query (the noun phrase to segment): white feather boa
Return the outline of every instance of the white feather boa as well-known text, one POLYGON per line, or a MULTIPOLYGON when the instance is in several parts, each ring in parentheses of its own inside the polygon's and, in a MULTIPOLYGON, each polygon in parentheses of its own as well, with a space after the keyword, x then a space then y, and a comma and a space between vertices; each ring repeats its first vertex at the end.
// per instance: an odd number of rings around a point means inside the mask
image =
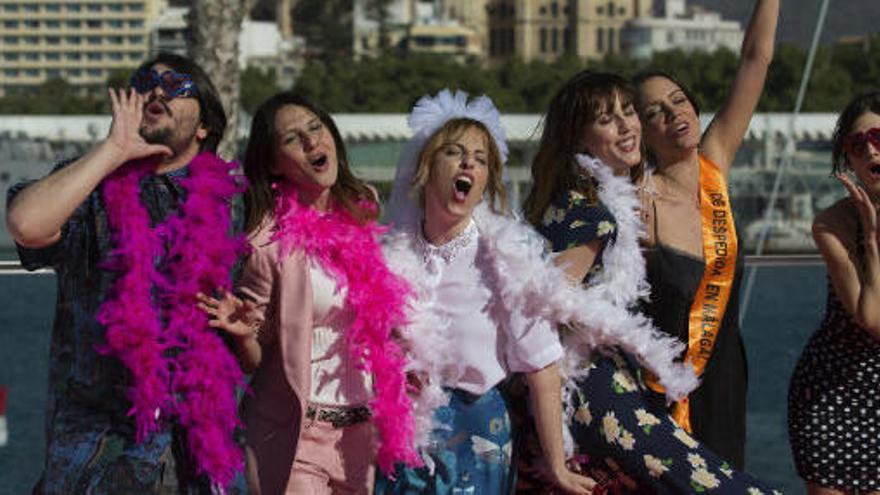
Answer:
MULTIPOLYGON (((635 357, 641 365, 658 376, 671 400, 682 398, 697 386, 697 379, 690 368, 674 362, 684 348, 682 343, 654 328, 650 320, 610 301, 601 288, 585 289, 571 285, 564 273, 545 253, 543 240, 524 221, 492 213, 484 204, 474 212, 481 243, 487 250, 492 272, 497 277, 500 303, 509 311, 518 310, 528 318, 542 318, 557 324, 567 325, 572 330, 566 337, 566 358, 562 369, 572 377, 593 351, 599 349, 620 349, 635 357)), ((410 369, 431 377, 416 400, 416 442, 421 447, 429 445, 434 410, 449 401, 442 389, 442 378, 458 365, 453 361, 458 353, 447 351, 457 344, 450 340, 446 331, 449 324, 433 311, 432 277, 419 254, 417 243, 418 231, 408 228, 390 235, 386 241, 386 258, 392 270, 409 280, 414 289, 409 324, 401 333, 410 356, 410 369)))
MULTIPOLYGON (((450 321, 434 311, 436 277, 432 276, 419 252, 417 234, 411 229, 395 231, 384 238, 384 249, 386 260, 391 270, 408 280, 413 290, 409 304, 408 325, 400 330, 399 334, 409 358, 407 371, 415 373, 421 382, 421 387, 414 401, 415 434, 414 439, 418 449, 430 446, 431 433, 434 428, 434 411, 448 403, 449 398, 443 389, 443 377, 448 376, 456 365, 454 357, 458 354, 449 350, 456 346, 448 331, 450 321)), ((452 371, 454 377, 458 374, 452 371)))
MULTIPOLYGON (((697 386, 697 379, 690 367, 674 362, 685 346, 672 337, 657 330, 648 318, 629 312, 626 307, 648 293, 644 279, 644 262, 638 250, 640 224, 635 212, 638 204, 631 186, 613 177, 608 181, 603 172, 607 169, 599 162, 599 171, 591 171, 602 183, 600 198, 616 218, 620 229, 615 247, 603 253, 604 275, 596 284, 585 289, 570 283, 565 273, 547 256, 543 239, 521 219, 494 214, 485 201, 475 209, 474 218, 480 235, 481 262, 486 263, 494 276, 497 302, 509 313, 520 312, 527 318, 542 318, 555 325, 565 325, 570 329, 565 338, 566 356, 561 368, 567 377, 574 378, 593 351, 620 349, 636 358, 640 364, 658 376, 670 400, 681 399, 697 386)), ((444 90, 435 97, 425 96, 417 103, 409 119, 413 135, 400 157, 388 210, 388 219, 396 229, 386 237, 384 244, 386 259, 391 269, 408 280, 413 287, 408 325, 399 331, 410 358, 408 369, 428 378, 415 401, 416 445, 421 448, 430 446, 435 410, 448 403, 449 398, 443 390, 443 377, 458 376, 456 344, 448 331, 450 322, 438 314, 434 305, 437 275, 430 272, 420 252, 421 221, 425 213, 410 190, 418 156, 427 139, 449 119, 463 117, 481 121, 487 126, 501 153, 502 163, 506 160, 507 148, 497 109, 486 96, 468 101, 467 93, 444 90)))
POLYGON ((590 281, 589 286, 601 291, 612 302, 623 307, 631 307, 640 299, 648 299, 650 287, 646 280, 645 261, 640 249, 639 240, 644 234, 644 225, 638 214, 640 206, 636 189, 628 177, 614 175, 613 171, 600 160, 586 155, 577 155, 578 166, 598 181, 598 199, 610 212, 617 222, 617 234, 615 242, 605 247, 602 258, 603 270, 590 281))

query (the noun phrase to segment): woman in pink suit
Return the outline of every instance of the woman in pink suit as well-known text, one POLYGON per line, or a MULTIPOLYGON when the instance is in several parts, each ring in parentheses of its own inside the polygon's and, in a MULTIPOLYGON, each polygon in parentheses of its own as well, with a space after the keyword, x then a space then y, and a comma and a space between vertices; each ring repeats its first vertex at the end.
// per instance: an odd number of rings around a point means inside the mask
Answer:
POLYGON ((389 469, 395 462, 415 463, 417 458, 412 446, 413 422, 403 366, 403 353, 391 338, 391 329, 402 324, 407 284, 387 270, 378 241, 376 192, 351 174, 340 133, 329 115, 296 93, 285 92, 272 97, 254 115, 244 166, 250 187, 246 195, 246 226, 252 246, 238 288, 241 298, 228 294, 200 299, 202 308, 212 316, 212 325, 234 335, 243 369, 253 372, 251 391, 243 400, 242 415, 246 430, 247 479, 252 493, 271 495, 283 493, 371 493, 374 477, 373 464, 389 469))

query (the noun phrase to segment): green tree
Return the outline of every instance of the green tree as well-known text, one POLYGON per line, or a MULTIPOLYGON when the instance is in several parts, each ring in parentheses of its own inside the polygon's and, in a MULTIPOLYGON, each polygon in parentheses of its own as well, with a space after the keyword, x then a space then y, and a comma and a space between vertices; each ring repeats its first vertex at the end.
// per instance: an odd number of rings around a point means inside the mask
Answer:
POLYGON ((381 53, 387 52, 390 47, 390 32, 391 30, 389 6, 393 0, 366 0, 365 5, 366 17, 376 22, 378 26, 379 48, 381 53))
POLYGON ((112 70, 109 75, 107 81, 107 87, 114 88, 125 88, 129 87, 130 82, 132 75, 137 68, 138 67, 131 67, 129 68, 112 70))
POLYGON ((850 75, 852 82, 851 92, 856 93, 861 93, 872 90, 877 90, 880 83, 880 35, 875 35, 869 39, 865 45, 839 45, 834 47, 831 53, 831 61, 836 71, 840 71, 850 75))
MULTIPOLYGON (((474 95, 488 94, 503 113, 543 113, 551 97, 563 82, 585 67, 619 73, 627 77, 647 68, 669 72, 692 90, 705 112, 717 111, 728 95, 737 70, 738 55, 723 48, 711 53, 700 52, 688 53, 676 50, 658 53, 650 60, 635 60, 619 55, 610 55, 601 60, 587 62, 570 55, 548 63, 510 58, 494 65, 486 65, 476 60, 456 61, 449 57, 425 54, 396 54, 389 51, 374 59, 355 61, 343 56, 320 56, 311 58, 294 87, 331 112, 407 112, 418 98, 444 88, 463 89, 474 95)), ((818 52, 803 111, 837 112, 856 93, 876 89, 880 76, 880 35, 864 45, 824 47, 818 52)), ((0 98, 0 113, 108 113, 106 97, 103 91, 91 96, 79 94, 74 87, 61 80, 53 80, 30 90, 0 98)), ((787 112, 792 111, 806 60, 805 51, 795 46, 782 44, 777 48, 758 109, 762 111, 787 112)), ((253 112, 258 104, 278 90, 275 75, 251 68, 243 71, 239 101, 246 111, 253 112)), ((340 7, 337 0, 321 5, 305 0, 297 8, 319 9, 327 15, 340 7)), ((126 86, 131 70, 112 73, 108 85, 126 86)))
POLYGON ((242 109, 252 115, 258 106, 264 101, 279 91, 276 75, 273 71, 262 70, 252 67, 248 67, 242 72, 241 79, 241 92, 240 96, 242 109))
POLYGON ((770 66, 762 98, 759 104, 759 111, 785 112, 793 111, 800 82, 806 62, 806 55, 804 51, 792 45, 784 44, 777 47, 772 64, 770 66))
POLYGON ((63 79, 51 79, 32 89, 25 91, 16 91, 0 99, 0 113, 7 114, 69 115, 102 113, 105 107, 109 109, 109 105, 104 98, 86 94, 80 94, 76 88, 63 79))
POLYGON ((308 46, 312 47, 313 55, 325 59, 333 59, 350 56, 353 42, 352 33, 353 0, 300 0, 294 8, 293 17, 295 21, 295 30, 306 38, 308 46), (308 22, 297 23, 296 19, 308 19, 308 22))

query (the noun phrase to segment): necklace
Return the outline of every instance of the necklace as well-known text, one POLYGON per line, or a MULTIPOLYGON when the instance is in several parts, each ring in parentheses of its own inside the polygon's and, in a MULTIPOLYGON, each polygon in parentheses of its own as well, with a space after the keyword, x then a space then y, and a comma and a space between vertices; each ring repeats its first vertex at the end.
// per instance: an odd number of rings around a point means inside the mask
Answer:
POLYGON ((195 461, 197 474, 205 474, 221 492, 243 467, 243 455, 233 439, 233 431, 238 424, 235 392, 244 379, 236 360, 219 336, 207 327, 207 316, 197 308, 195 296, 198 291, 210 292, 219 287, 231 289, 231 268, 244 246, 243 238, 230 235, 230 201, 242 189, 230 172, 235 166, 210 153, 201 153, 189 164, 189 176, 180 180, 187 194, 179 212, 152 228, 146 208, 138 201, 141 181, 157 167, 155 161, 142 160, 123 165, 104 182, 102 192, 114 246, 105 267, 119 273, 97 315, 97 320, 106 327, 106 344, 98 350, 122 361, 133 377, 127 393, 136 425, 136 440, 140 442, 161 429, 160 418, 175 418, 186 432, 188 449, 195 461), (157 260, 164 260, 164 270, 157 268, 157 260))

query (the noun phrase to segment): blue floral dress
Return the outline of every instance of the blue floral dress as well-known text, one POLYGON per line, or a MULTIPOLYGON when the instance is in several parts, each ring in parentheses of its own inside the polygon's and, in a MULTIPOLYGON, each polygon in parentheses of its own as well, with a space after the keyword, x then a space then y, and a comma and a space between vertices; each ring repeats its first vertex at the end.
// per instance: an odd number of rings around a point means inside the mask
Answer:
MULTIPOLYGON (((704 447, 647 398, 648 392, 636 361, 623 353, 613 353, 608 355, 595 354, 584 366, 589 373, 576 381, 570 402, 574 409, 569 428, 573 438, 575 450, 572 466, 592 476, 600 485, 595 494, 662 494, 713 493, 759 495, 781 493, 738 470, 704 447)), ((617 233, 617 223, 605 205, 593 203, 577 191, 564 191, 556 195, 543 216, 539 231, 548 241, 554 253, 600 241, 600 248, 593 265, 584 279, 584 284, 602 270, 602 255, 605 249, 613 248, 617 233)), ((532 420, 526 408, 528 392, 524 380, 517 380, 510 388, 511 402, 520 406, 513 411, 518 474, 517 491, 521 493, 552 493, 552 488, 542 475, 542 453, 532 420)))
POLYGON ((380 495, 459 494, 510 494, 514 486, 515 470, 511 469, 512 444, 511 435, 511 425, 504 400, 497 388, 493 388, 479 397, 457 389, 449 389, 450 402, 435 412, 437 427, 433 435, 433 445, 426 453, 426 466, 419 468, 398 468, 393 481, 378 472, 374 494, 380 495))

